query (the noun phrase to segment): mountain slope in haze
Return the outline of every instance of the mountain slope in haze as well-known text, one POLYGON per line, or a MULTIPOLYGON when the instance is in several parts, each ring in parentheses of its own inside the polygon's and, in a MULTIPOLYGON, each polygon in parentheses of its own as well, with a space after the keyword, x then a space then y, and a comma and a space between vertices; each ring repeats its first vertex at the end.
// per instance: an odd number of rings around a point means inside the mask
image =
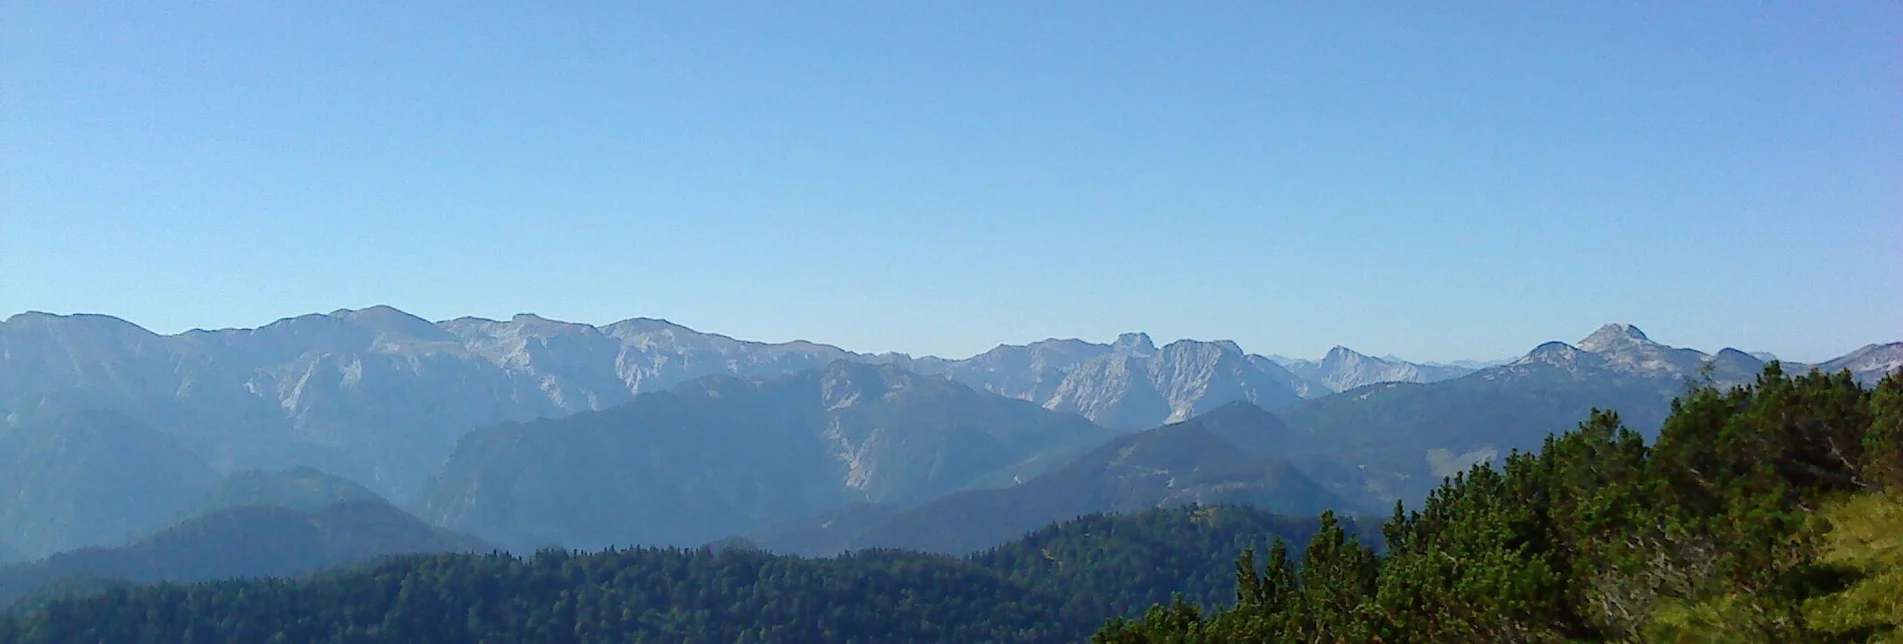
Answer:
POLYGON ((916 503, 964 488, 976 480, 1005 470, 1027 478, 1056 465, 1037 459, 1047 453, 1074 451, 1109 438, 1110 433, 1076 416, 974 390, 940 377, 922 376, 893 367, 837 361, 827 367, 770 380, 709 377, 664 392, 641 395, 622 407, 560 419, 492 427, 467 435, 415 503, 419 513, 435 523, 525 548, 553 544, 584 548, 618 545, 693 545, 857 503, 916 503))
POLYGON ((49 583, 70 578, 114 579, 135 582, 216 580, 234 577, 283 576, 386 555, 422 552, 468 552, 489 550, 493 547, 479 540, 431 526, 380 500, 343 502, 312 510, 258 505, 226 508, 193 518, 128 545, 111 548, 89 548, 60 553, 35 561, 0 567, 0 607, 49 583))
POLYGON ((24 556, 16 550, 4 543, 0 543, 0 565, 11 563, 22 560, 24 556))
POLYGON ((216 487, 194 502, 186 514, 191 517, 227 509, 250 506, 273 506, 309 511, 343 503, 382 502, 382 498, 356 482, 309 467, 298 467, 274 472, 254 470, 235 472, 223 478, 216 487))
POLYGON ((1335 346, 1320 361, 1292 360, 1284 364, 1291 372, 1308 381, 1319 384, 1328 392, 1338 392, 1378 383, 1395 382, 1427 383, 1455 378, 1471 373, 1473 369, 1455 365, 1437 365, 1409 362, 1392 358, 1378 358, 1358 353, 1341 346, 1335 346))
POLYGON ((47 416, 12 421, 0 426, 0 539, 26 556, 38 556, 76 547, 114 542, 174 516, 218 482, 216 474, 176 440, 120 414, 96 411, 47 412, 47 416))
MULTIPOLYGON (((1271 442, 1289 430, 1274 415, 1247 403, 1236 402, 1187 421, 1116 438, 1059 469, 1012 487, 960 492, 890 516, 840 544, 829 544, 814 553, 863 548, 898 548, 954 554, 972 552, 1012 539, 1036 527, 1086 514, 1106 512, 1131 512, 1190 504, 1248 504, 1274 513, 1312 516, 1326 509, 1349 510, 1350 504, 1310 479, 1283 460, 1248 453, 1234 446, 1236 441, 1271 442)), ((804 545, 761 543, 769 548, 804 545)))
POLYGON ((801 517, 773 524, 757 531, 711 544, 735 543, 776 553, 803 556, 830 556, 849 551, 860 536, 900 515, 906 508, 893 504, 853 504, 813 516, 801 517))
POLYGON ((1299 404, 1282 412, 1296 437, 1276 446, 1337 492, 1369 504, 1419 500, 1444 477, 1479 462, 1503 458, 1510 450, 1537 448, 1548 433, 1568 430, 1594 408, 1618 410, 1630 427, 1649 433, 1657 430, 1673 399, 1692 380, 1707 377, 1720 384, 1749 382, 1765 365, 1749 354, 1728 349, 1714 355, 1658 344, 1630 325, 1614 324, 1603 327, 1575 346, 1555 341, 1543 344, 1516 361, 1456 379, 1432 383, 1394 383, 1374 385, 1299 404))

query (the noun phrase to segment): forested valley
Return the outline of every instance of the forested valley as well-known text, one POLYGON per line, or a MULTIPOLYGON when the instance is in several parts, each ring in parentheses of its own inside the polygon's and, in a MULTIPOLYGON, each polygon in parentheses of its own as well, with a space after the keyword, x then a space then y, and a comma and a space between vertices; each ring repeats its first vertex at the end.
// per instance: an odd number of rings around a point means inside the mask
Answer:
MULTIPOLYGON (((304 577, 140 586, 96 582, 64 585, 22 600, 15 615, 0 619, 0 642, 21 642, 1067 642, 1084 641, 1112 615, 1134 614, 1178 594, 1209 605, 1230 601, 1235 578, 1228 564, 1247 549, 1266 547, 1273 539, 1307 541, 1321 528, 1343 529, 1342 524, 1281 516, 1242 506, 1184 506, 1129 515, 1091 515, 1041 529, 1013 542, 962 558, 883 549, 817 559, 775 555, 742 546, 688 549, 546 550, 528 556, 449 554, 411 555, 352 565, 304 577)), ((1349 525, 1365 539, 1378 539, 1377 524, 1349 525)))

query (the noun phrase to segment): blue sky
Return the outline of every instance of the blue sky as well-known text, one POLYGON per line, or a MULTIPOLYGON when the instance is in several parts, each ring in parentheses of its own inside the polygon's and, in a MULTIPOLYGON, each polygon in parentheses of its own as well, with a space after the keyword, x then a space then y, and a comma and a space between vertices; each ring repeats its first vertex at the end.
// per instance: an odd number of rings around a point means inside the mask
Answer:
POLYGON ((855 349, 960 355, 1051 336, 1108 340, 1120 331, 1237 341, 1252 351, 1314 357, 1335 344, 1422 360, 1513 356, 1547 339, 1577 340, 1605 321, 1632 321, 1661 341, 1711 350, 1732 345, 1811 361, 1903 335, 1903 2, 1227 3, 1082 2, 566 3, 107 3, 8 2, 0 11, 0 315, 29 310, 112 313, 159 331, 257 325, 292 314, 385 303, 431 318, 528 312, 594 323, 647 315, 749 339, 816 339, 855 349))

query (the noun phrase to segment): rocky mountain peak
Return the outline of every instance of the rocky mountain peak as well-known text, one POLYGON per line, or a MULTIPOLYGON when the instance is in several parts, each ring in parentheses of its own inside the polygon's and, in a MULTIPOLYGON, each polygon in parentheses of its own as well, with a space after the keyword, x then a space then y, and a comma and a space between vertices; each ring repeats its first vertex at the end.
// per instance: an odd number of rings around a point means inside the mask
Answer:
POLYGON ((1326 353, 1321 362, 1325 365, 1348 364, 1358 363, 1366 360, 1370 360, 1369 356, 1356 352, 1344 346, 1337 345, 1333 347, 1326 353))
POLYGON ((1572 345, 1557 341, 1551 341, 1540 345, 1512 364, 1516 365, 1533 364, 1544 364, 1558 366, 1569 366, 1578 362, 1586 351, 1572 345))
POLYGON ((645 334, 664 333, 695 333, 694 331, 665 319, 638 317, 620 321, 601 327, 603 333, 612 337, 623 338, 645 334))
POLYGON ((330 316, 346 323, 386 336, 438 341, 457 341, 454 336, 431 322, 387 305, 378 305, 358 310, 342 309, 332 312, 330 316))
POLYGON ((1603 326, 1577 344, 1577 348, 1595 353, 1602 352, 1624 346, 1655 344, 1638 328, 1630 324, 1620 323, 1611 323, 1603 326))
POLYGON ((1112 347, 1118 353, 1145 356, 1156 353, 1156 347, 1148 334, 1140 332, 1120 334, 1112 347))

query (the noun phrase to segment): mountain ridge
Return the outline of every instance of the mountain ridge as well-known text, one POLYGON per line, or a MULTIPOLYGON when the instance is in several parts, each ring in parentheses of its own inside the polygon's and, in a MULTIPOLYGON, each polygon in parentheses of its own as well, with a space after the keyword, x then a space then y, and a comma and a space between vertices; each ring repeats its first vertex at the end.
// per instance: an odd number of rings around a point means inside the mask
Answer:
POLYGON ((1290 430, 1278 417, 1252 404, 1239 400, 1187 420, 1115 437, 1052 471, 1012 486, 956 492, 913 508, 863 507, 816 518, 817 525, 782 525, 775 535, 755 535, 766 547, 815 556, 868 548, 892 548, 951 554, 970 553, 1009 540, 1044 525, 1086 515, 1110 512, 1126 513, 1187 505, 1247 504, 1277 514, 1312 516, 1324 510, 1362 511, 1310 479, 1285 460, 1239 448, 1237 444, 1275 440, 1290 430))

